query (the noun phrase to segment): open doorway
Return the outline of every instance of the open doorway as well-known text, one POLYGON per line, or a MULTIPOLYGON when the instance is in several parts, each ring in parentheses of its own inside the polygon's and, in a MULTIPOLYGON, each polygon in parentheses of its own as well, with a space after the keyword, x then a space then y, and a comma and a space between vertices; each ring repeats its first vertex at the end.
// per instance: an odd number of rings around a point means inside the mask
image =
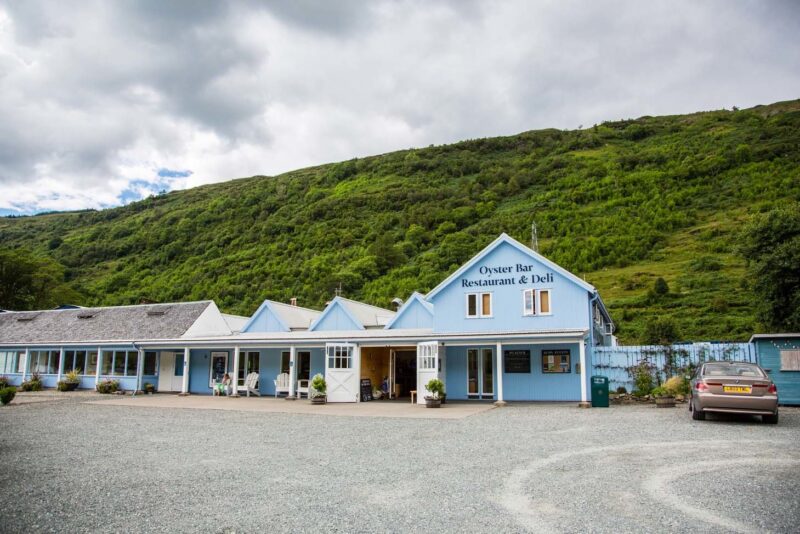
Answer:
POLYGON ((417 357, 416 350, 395 350, 395 364, 394 377, 395 389, 394 394, 398 397, 410 397, 410 391, 417 389, 417 357))

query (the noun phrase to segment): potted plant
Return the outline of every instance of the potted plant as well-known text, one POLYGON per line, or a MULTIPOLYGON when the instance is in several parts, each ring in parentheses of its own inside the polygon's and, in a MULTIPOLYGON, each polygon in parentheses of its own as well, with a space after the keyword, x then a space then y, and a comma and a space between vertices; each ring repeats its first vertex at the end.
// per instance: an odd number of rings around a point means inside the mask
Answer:
POLYGON ((44 388, 40 376, 38 372, 33 372, 30 379, 22 383, 20 387, 20 391, 40 391, 44 388))
POLYGON ((653 389, 651 393, 654 398, 655 396, 656 407, 661 408, 675 407, 675 398, 670 391, 664 387, 660 386, 653 389))
POLYGON ((79 387, 80 381, 80 370, 75 369, 65 374, 65 378, 57 382, 57 389, 64 392, 69 391, 73 391, 79 387))
POLYGON ((146 383, 143 385, 143 389, 146 395, 147 394, 154 394, 156 389, 153 383, 146 383))
POLYGON ((312 404, 326 404, 326 397, 327 385, 324 377, 318 373, 312 379, 309 390, 309 399, 312 404))
POLYGON ((119 389, 119 381, 110 379, 105 379, 96 385, 97 392, 104 394, 111 394, 116 393, 119 389))
POLYGON ((439 408, 442 403, 441 397, 444 393, 444 384, 438 378, 432 378, 426 385, 426 390, 431 394, 425 396, 426 406, 428 408, 439 408))

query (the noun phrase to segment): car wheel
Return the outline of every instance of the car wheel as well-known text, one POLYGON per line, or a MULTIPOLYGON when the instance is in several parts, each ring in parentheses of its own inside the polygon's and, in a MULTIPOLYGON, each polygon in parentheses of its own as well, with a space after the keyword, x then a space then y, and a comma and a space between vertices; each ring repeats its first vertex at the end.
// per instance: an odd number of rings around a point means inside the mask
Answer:
POLYGON ((697 410, 692 404, 692 419, 695 420, 705 420, 705 415, 706 415, 703 411, 699 410, 697 410))
POLYGON ((774 414, 770 415, 762 415, 762 422, 768 424, 777 424, 778 422, 779 416, 778 418, 778 413, 777 410, 774 414))

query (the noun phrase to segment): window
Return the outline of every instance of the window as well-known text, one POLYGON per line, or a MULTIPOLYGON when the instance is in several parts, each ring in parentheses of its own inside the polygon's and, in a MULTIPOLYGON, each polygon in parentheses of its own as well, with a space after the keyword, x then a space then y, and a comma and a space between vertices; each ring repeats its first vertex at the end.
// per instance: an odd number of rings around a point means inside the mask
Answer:
POLYGON ((17 352, 11 351, 0 351, 0 374, 12 373, 16 372, 17 366, 17 352))
POLYGON ((466 318, 483 318, 492 316, 492 293, 470 293, 466 295, 466 318))
POLYGON ((101 368, 100 375, 108 376, 112 374, 112 370, 113 360, 114 353, 110 351, 102 351, 101 358, 101 368))
POLYGON ((129 351, 127 356, 126 367, 125 372, 126 376, 137 376, 138 358, 139 354, 138 351, 129 351))
POLYGON ((244 385, 245 381, 247 375, 254 372, 259 374, 259 352, 243 352, 240 354, 238 374, 238 381, 239 385, 244 385))
POLYGON ((326 348, 326 352, 328 360, 328 368, 339 369, 348 369, 352 368, 353 362, 352 353, 353 349, 353 345, 328 345, 326 348))
POLYGON ((780 350, 781 366, 780 371, 800 371, 800 350, 780 350))
POLYGON ((143 375, 151 376, 155 376, 157 373, 157 352, 145 352, 143 370, 143 375))
POLYGON ((418 346, 418 361, 419 370, 437 370, 438 348, 437 343, 424 343, 419 345, 418 346))
MULTIPOLYGON (((72 368, 80 374, 86 374, 85 371, 87 369, 86 364, 86 351, 75 351, 74 357, 73 364, 72 368)), ((68 363, 70 362, 69 357, 66 362, 68 363)))
POLYGON ((523 315, 528 316, 543 315, 547 315, 551 314, 550 295, 550 290, 548 289, 537 290, 533 289, 525 289, 523 292, 523 315))
POLYGON ((281 369, 280 373, 289 374, 290 370, 290 352, 286 351, 281 353, 281 369))
POLYGON ((85 375, 92 375, 96 374, 97 370, 98 360, 98 351, 88 351, 86 359, 85 375))
POLYGON ((113 372, 114 376, 124 376, 125 372, 126 352, 122 351, 117 351, 114 353, 114 357, 113 372))
POLYGON ((542 350, 542 372, 547 374, 552 373, 571 373, 570 354, 570 349, 559 349, 557 350, 542 350))

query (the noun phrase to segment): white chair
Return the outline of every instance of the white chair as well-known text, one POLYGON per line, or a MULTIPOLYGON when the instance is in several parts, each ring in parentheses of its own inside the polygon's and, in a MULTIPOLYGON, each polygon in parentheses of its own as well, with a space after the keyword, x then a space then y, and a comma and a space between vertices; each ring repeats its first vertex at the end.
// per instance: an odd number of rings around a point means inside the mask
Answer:
POLYGON ((290 391, 290 378, 288 373, 280 373, 274 381, 275 387, 275 397, 277 397, 279 393, 285 393, 288 395, 290 391))
POLYGON ((252 372, 246 376, 244 387, 246 391, 246 395, 249 397, 252 392, 255 396, 260 396, 260 392, 258 389, 259 377, 259 373, 252 372))
POLYGON ((308 399, 309 395, 309 379, 299 379, 297 385, 297 398, 301 398, 303 393, 308 399))

